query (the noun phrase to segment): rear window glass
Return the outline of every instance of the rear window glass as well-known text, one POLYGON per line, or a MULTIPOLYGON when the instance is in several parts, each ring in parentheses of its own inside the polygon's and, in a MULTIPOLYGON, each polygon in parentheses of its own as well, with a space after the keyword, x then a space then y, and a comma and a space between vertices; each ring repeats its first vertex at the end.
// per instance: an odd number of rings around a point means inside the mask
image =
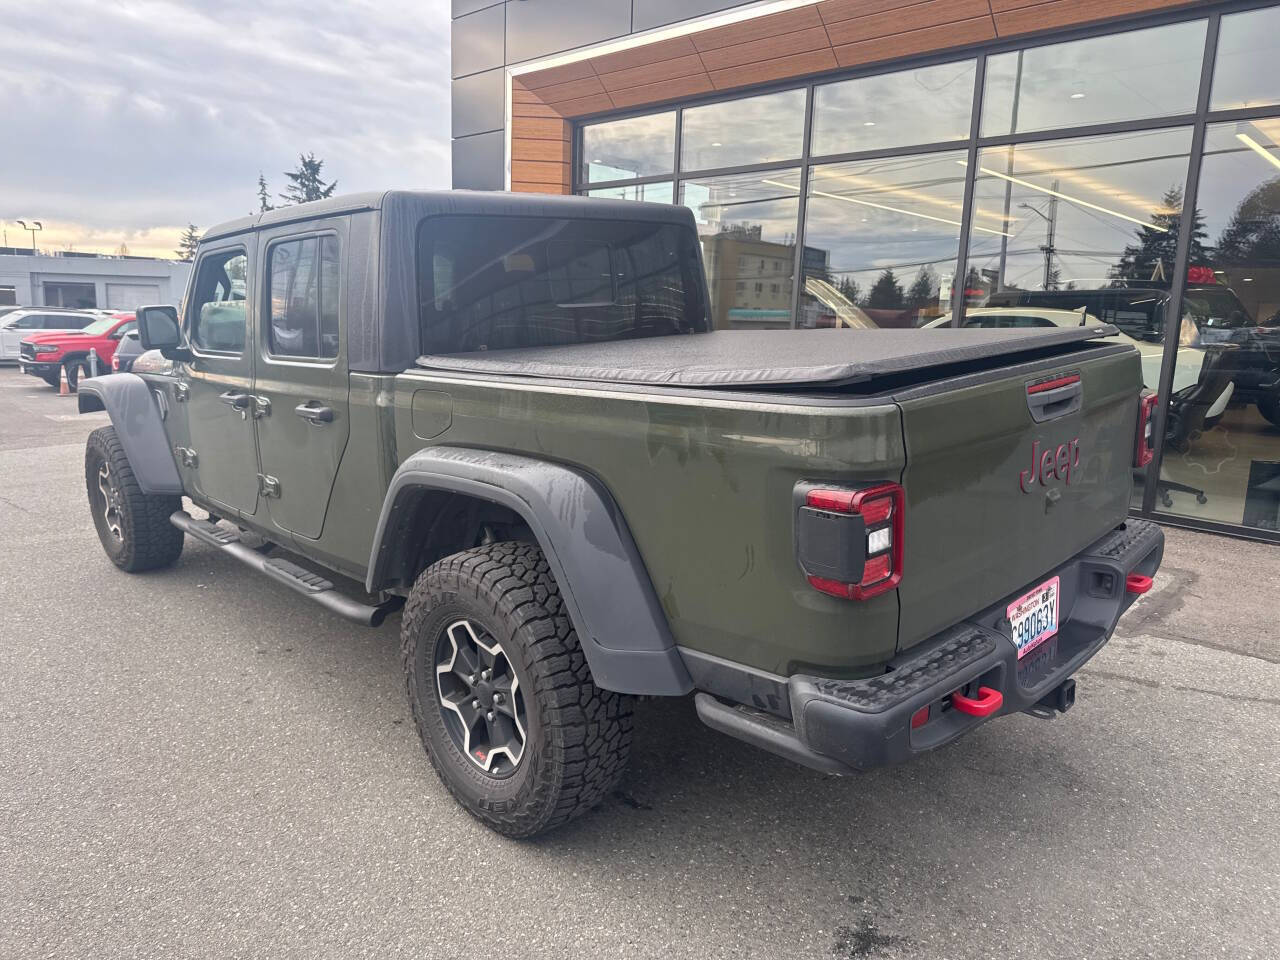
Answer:
POLYGON ((450 353, 616 340, 706 331, 708 327, 702 294, 699 254, 693 230, 675 224, 557 218, 447 216, 424 219, 417 238, 420 339, 424 353, 450 353))

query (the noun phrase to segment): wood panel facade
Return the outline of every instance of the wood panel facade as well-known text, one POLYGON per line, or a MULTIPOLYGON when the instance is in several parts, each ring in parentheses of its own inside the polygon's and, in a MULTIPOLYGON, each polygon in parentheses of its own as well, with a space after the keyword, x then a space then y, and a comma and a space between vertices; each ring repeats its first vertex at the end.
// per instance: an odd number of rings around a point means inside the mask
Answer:
POLYGON ((819 3, 524 74, 513 79, 511 129, 511 190, 567 194, 572 188, 571 161, 572 119, 619 109, 631 109, 867 65, 972 46, 998 39, 1086 25, 1159 11, 1201 5, 1187 0, 824 0, 819 3))

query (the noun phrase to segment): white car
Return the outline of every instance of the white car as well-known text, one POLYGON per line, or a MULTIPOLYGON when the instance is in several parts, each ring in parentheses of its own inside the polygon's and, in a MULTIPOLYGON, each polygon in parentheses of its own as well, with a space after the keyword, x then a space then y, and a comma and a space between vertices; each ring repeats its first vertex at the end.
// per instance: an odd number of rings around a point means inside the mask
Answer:
POLYGON ((0 316, 0 361, 17 361, 19 357, 19 344, 24 338, 38 333, 80 330, 99 317, 93 312, 50 307, 22 307, 0 316))
MULTIPOLYGON (((1083 309, 1073 310, 1028 306, 998 307, 966 308, 963 327, 1002 328, 1038 328, 1100 325, 1103 321, 1083 309)), ((1206 353, 1197 338, 1195 324, 1182 324, 1171 392, 1175 394, 1198 382, 1206 353)), ((1158 385, 1164 350, 1163 343, 1137 340, 1122 332, 1117 332, 1113 338, 1134 346, 1140 353, 1145 385, 1153 391, 1158 385)), ((1206 419, 1217 417, 1226 409, 1235 388, 1234 383, 1228 382, 1225 389, 1206 414, 1206 419)), ((925 329, 950 326, 951 316, 949 312, 925 324, 925 329)))

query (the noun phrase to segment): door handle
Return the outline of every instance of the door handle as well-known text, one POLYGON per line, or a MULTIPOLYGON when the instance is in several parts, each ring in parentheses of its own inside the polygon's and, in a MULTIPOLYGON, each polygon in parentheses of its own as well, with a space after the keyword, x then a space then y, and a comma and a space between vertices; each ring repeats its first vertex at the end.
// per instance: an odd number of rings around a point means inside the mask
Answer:
POLYGON ((226 391, 219 395, 218 399, 238 412, 242 419, 247 419, 247 412, 252 400, 251 395, 234 391, 226 391))
POLYGON ((334 412, 331 407, 319 405, 317 401, 308 401, 295 407, 294 411, 297 416, 313 424, 330 423, 334 421, 334 412))

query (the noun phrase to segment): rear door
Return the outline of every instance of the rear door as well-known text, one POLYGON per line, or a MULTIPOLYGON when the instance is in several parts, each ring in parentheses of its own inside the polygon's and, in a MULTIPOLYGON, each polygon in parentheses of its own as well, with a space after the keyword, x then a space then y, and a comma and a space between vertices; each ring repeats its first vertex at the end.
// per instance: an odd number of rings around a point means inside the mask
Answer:
POLYGON ((184 321, 193 358, 176 366, 177 397, 185 397, 189 457, 177 452, 192 489, 211 504, 225 509, 228 515, 254 516, 258 503, 257 454, 251 413, 254 364, 252 333, 254 323, 252 262, 254 247, 253 235, 245 235, 202 246, 194 271, 195 278, 184 321))
POLYGON ((1124 348, 1100 357, 1095 350, 1070 355, 1051 367, 1039 365, 990 373, 927 387, 899 398, 907 452, 904 573, 899 592, 901 607, 899 647, 906 648, 1027 586, 1122 522, 1130 504, 1140 373, 1138 354, 1124 348))
POLYGON ((277 228, 259 235, 262 248, 259 303, 262 320, 257 339, 257 431, 260 466, 271 520, 275 526, 303 538, 316 539, 321 535, 328 502, 349 432, 344 293, 343 282, 348 220, 344 217, 277 228))

